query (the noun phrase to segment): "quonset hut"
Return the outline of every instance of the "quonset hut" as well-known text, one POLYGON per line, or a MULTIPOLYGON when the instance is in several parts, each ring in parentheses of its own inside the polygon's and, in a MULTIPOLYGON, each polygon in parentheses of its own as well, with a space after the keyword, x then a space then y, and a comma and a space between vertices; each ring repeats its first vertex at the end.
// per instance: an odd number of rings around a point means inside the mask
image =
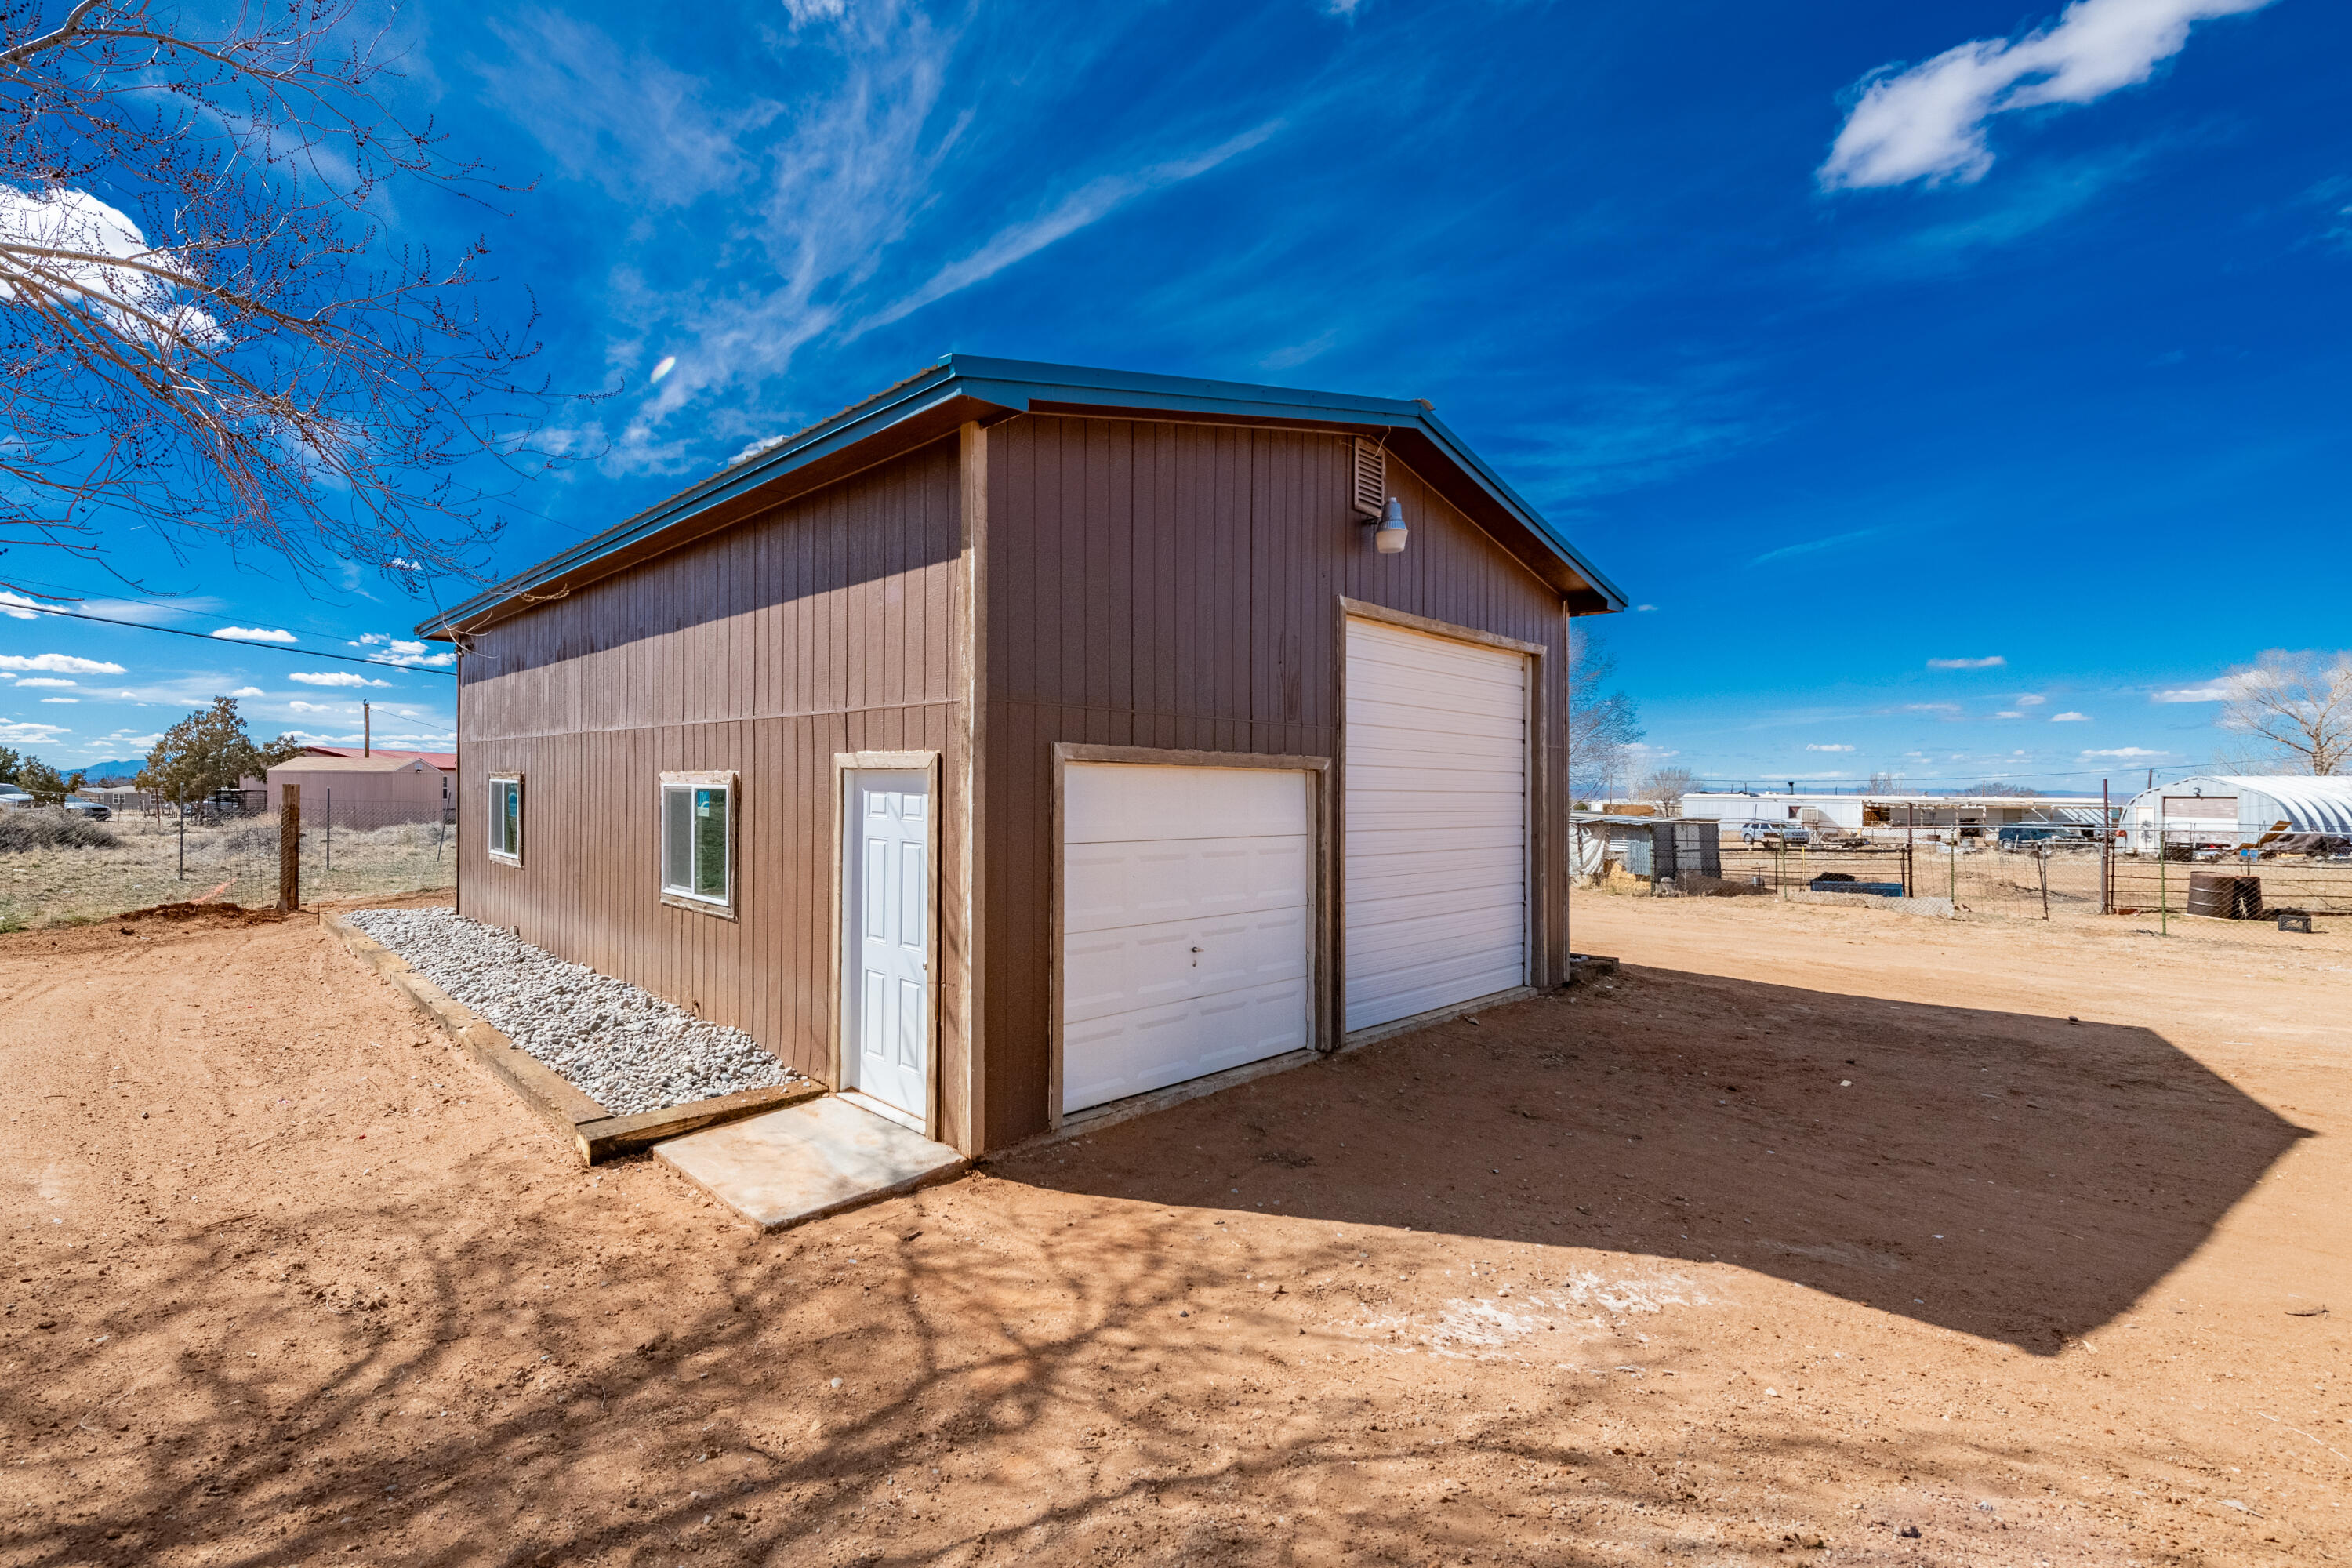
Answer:
POLYGON ((2304 775, 2196 775, 2159 784, 2135 796, 2126 805, 2122 825, 2127 846, 2138 853, 2155 854, 2159 845, 2257 849, 2290 853, 2324 852, 2352 846, 2352 777, 2318 777, 2304 775))

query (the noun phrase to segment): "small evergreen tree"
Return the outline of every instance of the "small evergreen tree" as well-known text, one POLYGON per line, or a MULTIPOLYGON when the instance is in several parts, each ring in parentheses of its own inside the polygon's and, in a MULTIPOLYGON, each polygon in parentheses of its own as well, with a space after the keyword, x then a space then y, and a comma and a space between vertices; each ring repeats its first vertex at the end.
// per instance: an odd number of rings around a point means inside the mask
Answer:
POLYGON ((209 709, 195 710, 165 731, 149 755, 135 782, 138 787, 183 805, 208 798, 218 790, 236 788, 245 776, 266 776, 268 768, 299 752, 300 742, 285 734, 265 745, 256 745, 249 735, 235 698, 216 698, 209 709))
POLYGON ((33 797, 37 805, 60 805, 68 795, 81 786, 82 775, 77 773, 68 777, 37 758, 25 758, 18 765, 16 782, 19 787, 33 797))

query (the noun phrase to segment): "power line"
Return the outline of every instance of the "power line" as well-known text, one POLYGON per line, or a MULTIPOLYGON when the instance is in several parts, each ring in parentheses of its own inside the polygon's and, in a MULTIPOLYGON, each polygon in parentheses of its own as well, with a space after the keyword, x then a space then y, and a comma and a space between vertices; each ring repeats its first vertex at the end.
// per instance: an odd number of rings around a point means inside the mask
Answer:
POLYGON ((204 640, 216 647, 224 643, 244 647, 279 652, 308 659, 321 658, 356 663, 373 668, 455 677, 454 668, 399 664, 383 660, 307 649, 271 642, 224 637, 210 634, 115 619, 39 605, 11 605, 7 608, 28 614, 57 616, 204 640))

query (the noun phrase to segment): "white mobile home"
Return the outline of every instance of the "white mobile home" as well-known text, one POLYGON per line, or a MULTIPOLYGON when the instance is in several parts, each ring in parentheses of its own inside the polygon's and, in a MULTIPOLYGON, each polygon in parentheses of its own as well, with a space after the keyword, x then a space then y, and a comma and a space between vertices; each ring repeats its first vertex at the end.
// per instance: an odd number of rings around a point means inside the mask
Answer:
POLYGON ((1913 827, 1923 830, 1986 830, 2020 824, 2044 823, 2096 826, 2102 802, 2096 796, 1988 796, 1812 792, 1714 792, 1685 795, 1680 807, 1683 817, 1719 821, 1731 832, 1746 822, 1790 823, 1826 832, 1879 836, 1913 827))

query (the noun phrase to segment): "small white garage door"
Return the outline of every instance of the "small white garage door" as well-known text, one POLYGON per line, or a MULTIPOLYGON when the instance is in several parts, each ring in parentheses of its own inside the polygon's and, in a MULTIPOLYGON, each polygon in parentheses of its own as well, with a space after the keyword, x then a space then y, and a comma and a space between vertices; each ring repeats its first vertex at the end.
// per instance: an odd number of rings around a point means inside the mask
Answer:
POLYGON ((1353 1032, 1524 985, 1528 978, 1528 658, 1522 654, 1351 617, 1347 624, 1344 836, 1344 1027, 1353 1032))
POLYGON ((1304 1047, 1310 1043, 1310 889, 1312 832, 1309 774, 1282 770, 1075 763, 1066 767, 1063 802, 1062 1110, 1074 1111, 1304 1047))

